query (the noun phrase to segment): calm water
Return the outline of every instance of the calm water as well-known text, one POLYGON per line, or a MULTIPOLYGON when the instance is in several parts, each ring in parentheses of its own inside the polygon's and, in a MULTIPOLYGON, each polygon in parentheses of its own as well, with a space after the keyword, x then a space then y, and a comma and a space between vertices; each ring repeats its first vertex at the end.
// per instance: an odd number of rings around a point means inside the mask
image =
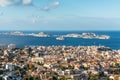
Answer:
MULTIPOLYGON (((46 33, 52 35, 63 35, 71 33, 79 33, 88 32, 92 32, 98 34, 103 34, 111 36, 111 38, 107 40, 93 39, 88 39, 72 38, 64 38, 66 39, 62 41, 56 40, 56 37, 41 37, 25 36, 18 36, 6 35, 0 34, 0 44, 7 44, 5 45, 12 43, 16 44, 18 48, 19 47, 22 47, 30 45, 41 45, 46 46, 59 45, 74 46, 82 45, 86 46, 95 45, 103 45, 109 47, 113 49, 120 49, 120 31, 43 31, 46 33)), ((24 33, 38 33, 41 31, 24 31, 24 33)))

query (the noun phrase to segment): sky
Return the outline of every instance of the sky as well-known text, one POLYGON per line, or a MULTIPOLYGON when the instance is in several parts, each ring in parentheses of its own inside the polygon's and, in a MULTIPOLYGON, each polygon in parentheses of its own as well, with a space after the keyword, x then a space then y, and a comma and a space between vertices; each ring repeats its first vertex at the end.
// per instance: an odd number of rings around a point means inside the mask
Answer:
POLYGON ((75 30, 79 31, 77 30, 120 30, 120 0, 0 0, 0 30, 35 30, 39 31, 44 30, 50 31, 53 30, 75 30))

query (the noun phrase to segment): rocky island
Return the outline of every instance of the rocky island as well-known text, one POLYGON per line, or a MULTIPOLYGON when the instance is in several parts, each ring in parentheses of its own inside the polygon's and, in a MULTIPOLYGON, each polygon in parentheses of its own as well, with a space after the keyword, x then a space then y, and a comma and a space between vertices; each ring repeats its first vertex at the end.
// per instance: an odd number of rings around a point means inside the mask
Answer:
POLYGON ((38 34, 32 33, 27 33, 29 34, 21 32, 14 31, 16 32, 10 32, 4 33, 2 34, 8 35, 21 36, 28 36, 41 37, 48 37, 51 36, 43 32, 39 32, 38 34))
POLYGON ((98 35, 94 33, 86 33, 78 34, 74 33, 76 34, 72 33, 74 34, 68 34, 63 37, 66 37, 77 38, 90 39, 109 39, 110 37, 111 36, 105 35, 98 35))

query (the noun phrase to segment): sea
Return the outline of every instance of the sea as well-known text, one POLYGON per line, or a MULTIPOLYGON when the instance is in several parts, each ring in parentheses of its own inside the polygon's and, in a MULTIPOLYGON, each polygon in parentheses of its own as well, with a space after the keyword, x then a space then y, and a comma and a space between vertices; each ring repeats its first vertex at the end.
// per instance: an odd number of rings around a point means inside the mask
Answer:
MULTIPOLYGON (((85 33, 94 33, 100 35, 109 35, 110 37, 110 39, 90 39, 74 38, 65 38, 65 40, 56 40, 56 36, 48 37, 42 37, 26 36, 22 36, 8 35, 0 34, 0 44, 4 44, 7 45, 12 43, 13 44, 17 44, 15 45, 19 48, 21 48, 25 46, 64 46, 62 45, 67 46, 104 46, 108 47, 112 49, 116 49, 116 50, 120 49, 120 31, 21 31, 24 33, 35 33, 44 32, 51 35, 64 35, 74 33, 80 33, 78 34, 85 33)), ((9 32, 11 31, 0 31, 0 33, 9 32)))

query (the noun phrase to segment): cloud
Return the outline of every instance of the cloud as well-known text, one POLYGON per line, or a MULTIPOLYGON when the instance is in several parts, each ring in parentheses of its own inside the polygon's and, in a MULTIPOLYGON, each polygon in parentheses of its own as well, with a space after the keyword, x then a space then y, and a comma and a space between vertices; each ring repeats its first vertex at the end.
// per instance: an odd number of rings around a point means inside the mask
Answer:
POLYGON ((0 7, 3 7, 15 5, 28 5, 32 4, 32 0, 0 0, 0 7))
POLYGON ((0 0, 0 6, 3 7, 15 4, 19 2, 21 0, 0 0))
POLYGON ((32 0, 23 0, 23 4, 25 5, 29 5, 32 4, 32 0))
POLYGON ((60 2, 53 2, 49 4, 45 6, 44 6, 42 10, 47 11, 60 5, 60 2))
MULTIPOLYGON (((37 9, 39 8, 34 5, 33 5, 32 1, 34 0, 0 0, 0 7, 4 7, 18 5, 28 5, 33 7, 37 9)), ((60 2, 56 1, 54 2, 52 2, 46 5, 40 9, 38 10, 48 11, 55 8, 60 5, 60 2)))
POLYGON ((60 6, 58 5, 61 3, 58 2, 53 2, 49 5, 52 7, 60 6))

